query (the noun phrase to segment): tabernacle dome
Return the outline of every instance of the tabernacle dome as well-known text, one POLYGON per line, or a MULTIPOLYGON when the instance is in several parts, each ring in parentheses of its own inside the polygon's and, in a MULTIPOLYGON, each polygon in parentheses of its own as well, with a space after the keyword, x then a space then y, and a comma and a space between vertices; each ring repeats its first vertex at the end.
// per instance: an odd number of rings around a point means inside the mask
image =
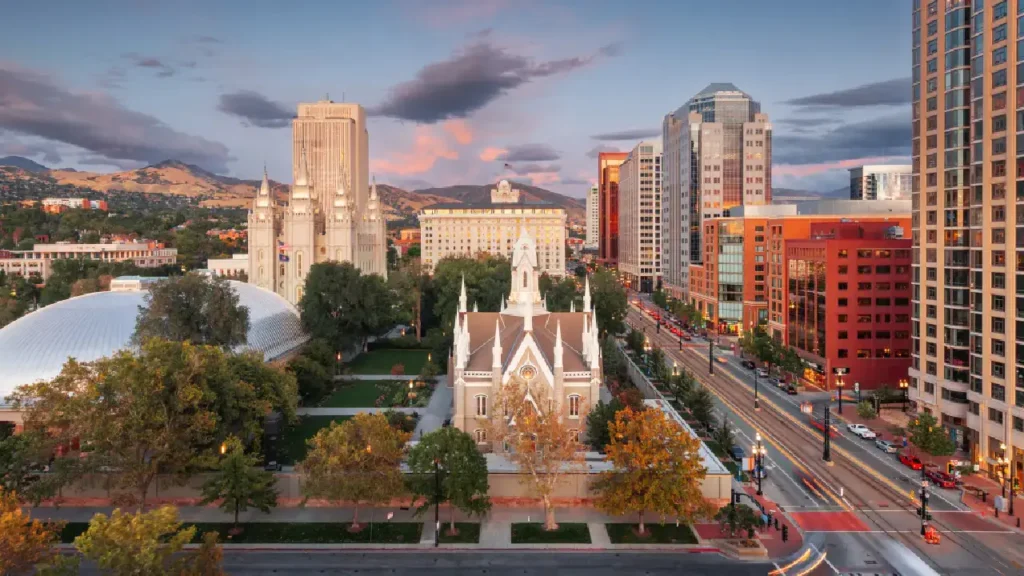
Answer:
MULTIPOLYGON (((55 377, 70 356, 82 362, 109 356, 130 346, 140 305, 144 304, 146 282, 135 279, 136 288, 93 293, 68 299, 37 310, 0 329, 0 406, 5 405, 5 399, 17 386, 55 377)), ((246 343, 237 349, 261 352, 267 362, 279 358, 307 341, 309 337, 303 332, 297 308, 275 293, 248 283, 228 281, 239 297, 239 304, 249 308, 250 326, 246 343)), ((133 278, 119 278, 114 281, 123 286, 131 286, 133 278)))

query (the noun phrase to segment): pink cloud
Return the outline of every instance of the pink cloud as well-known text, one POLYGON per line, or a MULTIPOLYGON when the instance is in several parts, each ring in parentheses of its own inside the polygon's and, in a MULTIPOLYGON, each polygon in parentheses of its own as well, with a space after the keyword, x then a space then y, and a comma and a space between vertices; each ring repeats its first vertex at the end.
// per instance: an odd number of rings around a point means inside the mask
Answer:
POLYGON ((394 152, 390 158, 371 160, 371 171, 406 176, 428 172, 433 168, 438 159, 456 160, 459 156, 457 151, 450 149, 444 140, 436 135, 429 126, 417 126, 414 131, 413 148, 408 152, 394 152))
POLYGON ((425 3, 417 1, 408 3, 410 12, 417 13, 418 21, 424 20, 431 26, 437 28, 451 28, 456 26, 487 21, 492 19, 509 4, 509 0, 446 0, 437 2, 425 3))
POLYGON ((525 177, 530 179, 532 185, 537 186, 548 184, 558 183, 561 179, 558 172, 532 172, 524 175, 525 177))
POLYGON ((466 121, 459 119, 447 120, 442 125, 442 129, 456 140, 456 142, 462 145, 470 144, 473 140, 474 136, 472 129, 466 121))
POLYGON ((891 162, 895 160, 906 160, 905 158, 897 156, 884 156, 882 157, 873 157, 843 160, 832 162, 815 164, 793 165, 776 165, 772 167, 772 172, 773 176, 782 176, 805 177, 830 171, 853 168, 867 164, 882 164, 891 162))
POLYGON ((496 160, 503 154, 507 153, 507 150, 505 149, 493 147, 487 147, 481 152, 479 156, 480 160, 487 162, 491 162, 496 160))

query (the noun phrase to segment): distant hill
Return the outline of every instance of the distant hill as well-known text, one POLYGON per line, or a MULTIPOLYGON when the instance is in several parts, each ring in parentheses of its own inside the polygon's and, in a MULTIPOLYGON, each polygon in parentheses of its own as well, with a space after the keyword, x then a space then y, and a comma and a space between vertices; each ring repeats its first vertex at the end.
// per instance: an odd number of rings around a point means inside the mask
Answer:
MULTIPOLYGON (((521 197, 535 201, 546 201, 565 209, 570 220, 583 220, 585 216, 585 204, 583 200, 566 196, 541 188, 526 184, 512 181, 512 186, 522 192, 521 197)), ((460 202, 485 202, 490 200, 490 191, 495 187, 495 183, 478 185, 458 185, 439 188, 418 189, 414 191, 415 194, 442 197, 460 202)))
POLYGON ((7 156, 0 159, 0 166, 10 166, 19 168, 32 173, 40 173, 45 172, 50 169, 30 159, 18 156, 7 156))

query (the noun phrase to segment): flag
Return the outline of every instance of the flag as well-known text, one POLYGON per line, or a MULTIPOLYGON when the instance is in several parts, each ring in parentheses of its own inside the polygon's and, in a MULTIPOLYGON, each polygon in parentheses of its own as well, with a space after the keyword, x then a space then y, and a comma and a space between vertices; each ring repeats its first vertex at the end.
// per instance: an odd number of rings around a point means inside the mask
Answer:
POLYGON ((282 262, 287 262, 290 260, 289 259, 288 255, 284 254, 280 254, 279 256, 279 260, 282 262))
POLYGON ((281 241, 278 242, 279 246, 279 251, 285 251, 290 250, 290 246, 281 241))

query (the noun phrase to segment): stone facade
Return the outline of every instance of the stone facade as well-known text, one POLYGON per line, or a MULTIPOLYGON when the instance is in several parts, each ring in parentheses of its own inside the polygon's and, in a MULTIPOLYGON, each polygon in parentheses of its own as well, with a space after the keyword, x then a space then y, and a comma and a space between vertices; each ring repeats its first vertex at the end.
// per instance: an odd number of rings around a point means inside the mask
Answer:
POLYGON ((503 447, 491 445, 487 438, 491 418, 501 413, 492 404, 504 385, 515 375, 525 380, 530 388, 542 386, 566 419, 577 423, 580 434, 584 434, 586 409, 597 402, 602 378, 601 350, 596 319, 592 308, 588 279, 586 283, 582 312, 549 312, 540 294, 536 243, 524 228, 515 244, 512 262, 512 286, 507 300, 498 312, 467 311, 467 292, 463 283, 455 324, 452 355, 449 359, 449 383, 454 386, 453 425, 473 435, 482 451, 501 451, 503 447))

